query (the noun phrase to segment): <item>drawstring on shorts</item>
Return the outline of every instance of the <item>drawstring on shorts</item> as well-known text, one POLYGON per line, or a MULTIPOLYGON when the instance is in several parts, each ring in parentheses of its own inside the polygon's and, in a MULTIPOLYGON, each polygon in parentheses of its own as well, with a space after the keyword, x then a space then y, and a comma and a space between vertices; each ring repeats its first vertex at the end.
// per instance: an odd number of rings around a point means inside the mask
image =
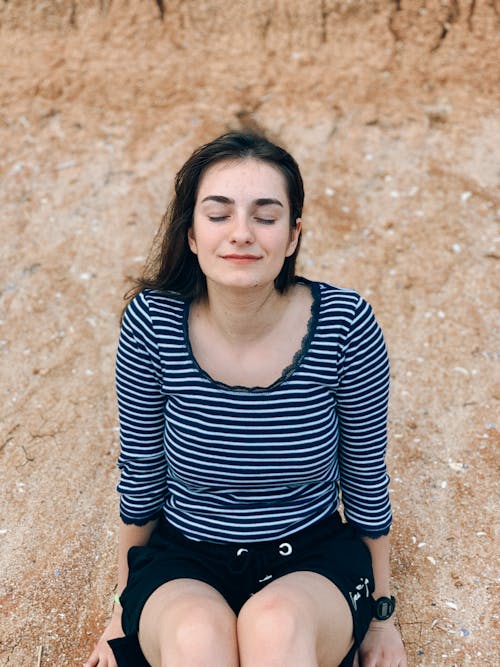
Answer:
MULTIPOLYGON (((257 584, 263 584, 273 579, 273 574, 269 572, 268 562, 270 561, 269 556, 275 556, 277 554, 283 558, 286 558, 292 554, 294 550, 291 542, 281 542, 280 544, 272 543, 263 547, 241 546, 235 546, 229 569, 235 574, 242 574, 246 571, 253 582, 257 584)), ((252 591, 252 594, 258 591, 252 591)))

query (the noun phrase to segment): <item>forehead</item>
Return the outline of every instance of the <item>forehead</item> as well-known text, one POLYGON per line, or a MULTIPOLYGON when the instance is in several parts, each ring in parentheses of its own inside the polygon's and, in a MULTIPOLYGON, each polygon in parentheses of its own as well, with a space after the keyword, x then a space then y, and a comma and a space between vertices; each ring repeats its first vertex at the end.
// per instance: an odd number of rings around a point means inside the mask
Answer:
POLYGON ((288 202, 287 188, 285 178, 278 168, 266 162, 251 158, 246 159, 226 160, 218 162, 208 167, 200 179, 197 196, 197 200, 209 195, 220 195, 229 197, 233 199, 240 198, 253 199, 271 197, 280 198, 284 204, 288 202))

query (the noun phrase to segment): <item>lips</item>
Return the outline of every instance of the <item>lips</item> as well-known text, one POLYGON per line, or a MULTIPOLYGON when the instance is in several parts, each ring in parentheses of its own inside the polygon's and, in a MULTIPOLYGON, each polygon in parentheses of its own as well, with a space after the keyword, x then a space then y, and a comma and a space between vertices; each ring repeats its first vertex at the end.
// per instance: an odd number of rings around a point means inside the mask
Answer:
POLYGON ((231 254, 229 255, 223 255, 223 259, 230 261, 239 262, 249 262, 259 260, 261 257, 249 254, 231 254))

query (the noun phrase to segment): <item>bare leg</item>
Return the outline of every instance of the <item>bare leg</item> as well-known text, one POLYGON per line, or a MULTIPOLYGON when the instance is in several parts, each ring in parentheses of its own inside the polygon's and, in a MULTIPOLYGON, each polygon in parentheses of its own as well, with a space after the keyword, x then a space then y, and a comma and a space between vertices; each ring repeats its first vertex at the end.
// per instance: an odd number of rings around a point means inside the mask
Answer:
POLYGON ((353 644, 353 626, 351 613, 347 602, 339 589, 323 576, 312 572, 296 572, 278 579, 250 598, 241 611, 237 621, 238 642, 241 667, 337 667, 353 644))
POLYGON ((140 618, 139 639, 144 655, 152 667, 238 667, 238 654, 236 640, 236 617, 220 593, 205 583, 190 579, 178 579, 165 584, 155 591, 147 601, 140 618))

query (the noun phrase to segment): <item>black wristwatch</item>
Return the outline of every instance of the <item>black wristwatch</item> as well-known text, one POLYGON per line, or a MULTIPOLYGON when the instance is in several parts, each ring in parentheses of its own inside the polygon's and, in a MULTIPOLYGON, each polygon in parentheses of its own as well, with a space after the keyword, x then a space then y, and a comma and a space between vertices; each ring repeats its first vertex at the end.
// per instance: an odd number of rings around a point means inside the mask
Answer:
POLYGON ((396 601, 394 596, 389 597, 381 597, 376 600, 372 599, 372 607, 373 617, 378 620, 386 620, 390 618, 394 612, 396 604, 396 601))

